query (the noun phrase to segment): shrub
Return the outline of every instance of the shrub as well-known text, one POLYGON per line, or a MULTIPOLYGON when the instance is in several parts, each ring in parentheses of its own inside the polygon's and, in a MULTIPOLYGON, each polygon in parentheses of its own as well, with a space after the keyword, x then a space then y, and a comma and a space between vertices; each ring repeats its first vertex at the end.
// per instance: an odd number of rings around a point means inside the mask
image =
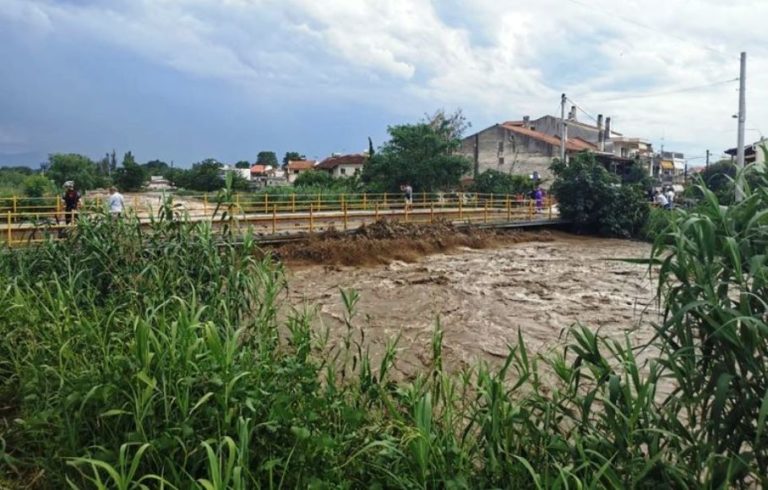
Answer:
POLYGON ((551 189, 558 202, 561 216, 572 223, 575 230, 579 232, 594 233, 611 236, 629 237, 638 235, 645 224, 648 214, 649 205, 643 188, 639 185, 621 185, 616 178, 597 162, 591 153, 582 153, 573 157, 568 165, 556 161, 552 167, 556 177, 551 189))
POLYGON ((492 169, 488 169, 478 175, 474 180, 472 188, 474 192, 491 194, 507 194, 511 195, 518 194, 529 194, 534 188, 533 182, 528 176, 510 174, 498 171, 492 169))
POLYGON ((56 188, 54 183, 49 179, 43 175, 39 174, 34 174, 24 178, 23 185, 24 195, 33 198, 39 198, 48 195, 52 195, 56 193, 56 188))
POLYGON ((316 170, 311 170, 299 174, 293 184, 296 187, 307 187, 312 186, 329 187, 334 184, 334 179, 330 174, 324 171, 316 170))

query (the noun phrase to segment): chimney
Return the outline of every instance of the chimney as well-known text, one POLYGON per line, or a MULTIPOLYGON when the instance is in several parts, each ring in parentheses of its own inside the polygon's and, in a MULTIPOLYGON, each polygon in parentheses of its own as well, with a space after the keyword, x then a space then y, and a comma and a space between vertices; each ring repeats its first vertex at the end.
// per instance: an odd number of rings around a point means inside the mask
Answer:
POLYGON ((598 151, 604 152, 604 143, 603 120, 603 115, 598 113, 597 122, 597 132, 598 130, 597 141, 598 151))
POLYGON ((573 107, 572 105, 568 116, 569 121, 570 120, 575 121, 577 120, 577 109, 575 105, 573 107))
POLYGON ((523 122, 522 126, 525 128, 529 128, 530 126, 530 116, 526 115, 527 116, 523 116, 523 122))
POLYGON ((605 120, 605 128, 604 139, 604 143, 610 141, 611 137, 611 117, 606 117, 605 120))

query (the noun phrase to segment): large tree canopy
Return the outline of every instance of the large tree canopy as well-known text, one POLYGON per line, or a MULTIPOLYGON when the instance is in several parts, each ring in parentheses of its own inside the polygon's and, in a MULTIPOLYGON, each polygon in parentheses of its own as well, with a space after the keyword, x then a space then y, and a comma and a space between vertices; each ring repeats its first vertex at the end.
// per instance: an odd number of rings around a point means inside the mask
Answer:
POLYGON ((257 164, 265 165, 269 165, 274 167, 278 167, 278 161, 275 152, 271 151, 260 151, 257 156, 257 164))
POLYGON ((119 189, 123 191, 137 191, 141 189, 148 177, 147 169, 143 166, 137 164, 130 150, 124 156, 122 167, 117 169, 114 175, 114 182, 119 189))
POLYGON ((77 188, 81 190, 93 189, 104 184, 98 173, 97 165, 89 158, 85 156, 77 154, 51 154, 49 157, 50 166, 48 172, 48 176, 60 187, 65 181, 74 181, 77 188))
POLYGON ((460 180, 471 168, 471 164, 466 158, 452 154, 460 143, 458 139, 448 137, 442 128, 425 123, 411 125, 399 125, 389 127, 390 140, 382 146, 363 168, 363 180, 372 190, 392 192, 397 192, 402 184, 408 183, 417 191, 449 190, 458 186, 460 180))

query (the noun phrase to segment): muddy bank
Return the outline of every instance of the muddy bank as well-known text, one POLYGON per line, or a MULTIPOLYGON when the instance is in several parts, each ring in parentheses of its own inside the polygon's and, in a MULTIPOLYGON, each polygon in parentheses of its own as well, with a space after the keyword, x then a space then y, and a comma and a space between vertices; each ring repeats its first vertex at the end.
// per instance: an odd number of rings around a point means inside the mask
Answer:
POLYGON ((280 246, 275 250, 282 261, 295 265, 319 264, 326 266, 340 265, 345 266, 357 266, 384 265, 394 261, 412 263, 424 256, 440 252, 449 252, 460 248, 481 249, 528 241, 546 242, 552 240, 550 232, 526 232, 507 230, 468 228, 459 228, 448 222, 439 222, 432 224, 413 224, 384 220, 368 225, 363 225, 350 234, 343 234, 332 231, 321 234, 304 241, 280 246))
POLYGON ((507 354, 507 345, 516 342, 519 328, 530 350, 540 351, 557 343, 563 329, 578 322, 617 336, 629 331, 633 341, 638 342, 650 337, 648 322, 657 318, 652 287, 645 266, 607 260, 613 258, 636 258, 649 256, 650 246, 640 242, 582 237, 556 233, 546 235, 546 241, 526 241, 500 244, 494 248, 472 249, 464 246, 451 253, 433 254, 412 262, 397 260, 369 267, 331 266, 288 266, 288 303, 297 308, 317 308, 317 328, 328 328, 333 340, 344 334, 343 309, 339 288, 354 288, 361 294, 355 325, 364 331, 366 343, 377 361, 388 339, 401 334, 398 369, 403 376, 410 376, 427 366, 434 323, 439 319, 443 327, 445 364, 450 369, 458 369, 479 360, 498 362, 507 354))

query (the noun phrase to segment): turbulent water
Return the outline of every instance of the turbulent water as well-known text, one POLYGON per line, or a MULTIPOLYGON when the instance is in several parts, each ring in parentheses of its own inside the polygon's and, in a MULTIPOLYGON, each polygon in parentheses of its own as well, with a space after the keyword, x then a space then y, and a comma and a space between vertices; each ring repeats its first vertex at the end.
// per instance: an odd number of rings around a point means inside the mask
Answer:
POLYGON ((344 332, 343 307, 339 288, 355 288, 361 296, 354 325, 362 330, 375 361, 382 351, 387 339, 401 334, 397 370, 406 375, 411 375, 427 365, 435 322, 439 319, 444 331, 444 359, 448 369, 456 369, 479 360, 498 361, 506 355, 509 343, 516 343, 519 328, 529 349, 539 351, 558 344, 563 328, 579 322, 612 335, 628 332, 633 343, 649 337, 649 322, 658 317, 652 284, 646 267, 608 259, 648 257, 650 245, 632 241, 579 237, 554 233, 552 241, 511 244, 501 248, 480 250, 462 249, 452 253, 428 256, 414 263, 394 262, 388 265, 361 268, 310 266, 289 268, 288 303, 297 308, 317 308, 317 326, 328 328, 334 340, 344 332))

